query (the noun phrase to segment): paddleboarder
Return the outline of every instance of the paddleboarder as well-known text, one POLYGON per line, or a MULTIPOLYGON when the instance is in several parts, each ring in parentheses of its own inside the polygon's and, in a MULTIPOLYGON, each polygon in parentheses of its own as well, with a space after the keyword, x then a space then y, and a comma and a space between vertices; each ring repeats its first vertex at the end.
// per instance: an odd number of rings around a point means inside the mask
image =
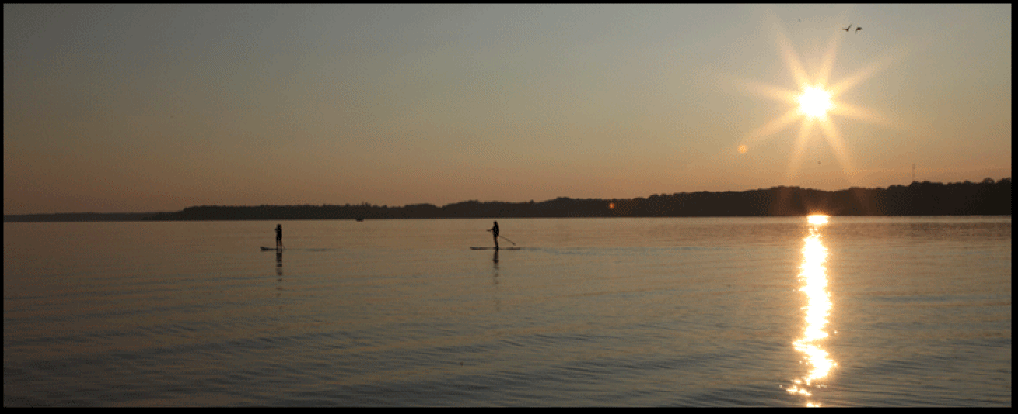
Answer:
POLYGON ((499 229, 497 221, 495 221, 493 227, 489 230, 493 235, 495 245, 495 249, 498 250, 499 246, 498 245, 499 229))
POLYGON ((275 230, 276 234, 276 246, 277 250, 281 249, 282 247, 282 233, 281 224, 277 224, 277 226, 275 230))

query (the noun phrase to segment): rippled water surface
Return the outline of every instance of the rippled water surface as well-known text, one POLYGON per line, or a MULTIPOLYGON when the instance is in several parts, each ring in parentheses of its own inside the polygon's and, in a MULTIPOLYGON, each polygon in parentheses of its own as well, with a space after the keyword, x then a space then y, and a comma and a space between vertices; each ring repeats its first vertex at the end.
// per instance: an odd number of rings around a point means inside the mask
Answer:
POLYGON ((574 406, 578 405, 781 406, 1011 406, 1011 219, 987 217, 858 218, 834 217, 825 223, 786 218, 500 219, 501 234, 525 249, 499 252, 468 249, 492 244, 489 220, 283 221, 285 252, 261 251, 259 246, 273 246, 275 222, 49 223, 4 223, 4 405, 136 406, 141 405, 395 405, 574 406))

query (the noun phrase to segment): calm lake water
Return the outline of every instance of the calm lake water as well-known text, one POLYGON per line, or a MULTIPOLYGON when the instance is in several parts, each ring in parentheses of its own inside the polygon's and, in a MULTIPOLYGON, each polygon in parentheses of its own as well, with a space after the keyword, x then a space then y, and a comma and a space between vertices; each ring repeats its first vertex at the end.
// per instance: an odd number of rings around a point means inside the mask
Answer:
POLYGON ((501 234, 526 250, 474 252, 469 246, 491 246, 488 220, 282 221, 285 252, 261 251, 259 246, 273 246, 276 221, 119 223, 4 223, 4 405, 104 406, 279 405, 514 406, 1012 406, 1012 246, 1010 217, 832 218, 825 225, 796 218, 499 219, 501 234))

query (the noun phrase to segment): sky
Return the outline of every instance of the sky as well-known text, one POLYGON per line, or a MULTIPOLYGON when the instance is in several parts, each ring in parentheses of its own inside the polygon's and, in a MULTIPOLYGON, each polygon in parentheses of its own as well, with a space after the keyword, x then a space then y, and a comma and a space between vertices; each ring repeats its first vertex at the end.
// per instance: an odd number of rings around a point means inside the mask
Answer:
POLYGON ((784 185, 832 191, 853 187, 884 188, 915 180, 951 182, 1011 178, 1011 5, 86 5, 4 5, 4 214, 176 211, 194 205, 446 204, 468 200, 517 202, 558 198, 630 198, 695 191, 743 191, 784 185), (797 97, 809 86, 829 95, 828 110, 812 117, 803 113, 797 97))

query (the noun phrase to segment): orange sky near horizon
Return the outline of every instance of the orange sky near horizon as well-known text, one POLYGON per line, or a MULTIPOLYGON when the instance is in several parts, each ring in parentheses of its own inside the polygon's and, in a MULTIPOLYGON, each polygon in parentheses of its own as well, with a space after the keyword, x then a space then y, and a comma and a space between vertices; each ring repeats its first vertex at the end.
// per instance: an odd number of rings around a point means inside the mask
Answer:
POLYGON ((741 191, 785 185, 831 190, 909 184, 915 163, 916 180, 947 182, 1011 177, 1011 5, 48 5, 4 5, 4 214, 172 211, 195 205, 318 204, 439 205, 468 200, 516 202, 557 198, 627 198, 695 191, 741 191), (825 83, 834 105, 819 118, 803 117, 796 102, 804 81, 825 83))

